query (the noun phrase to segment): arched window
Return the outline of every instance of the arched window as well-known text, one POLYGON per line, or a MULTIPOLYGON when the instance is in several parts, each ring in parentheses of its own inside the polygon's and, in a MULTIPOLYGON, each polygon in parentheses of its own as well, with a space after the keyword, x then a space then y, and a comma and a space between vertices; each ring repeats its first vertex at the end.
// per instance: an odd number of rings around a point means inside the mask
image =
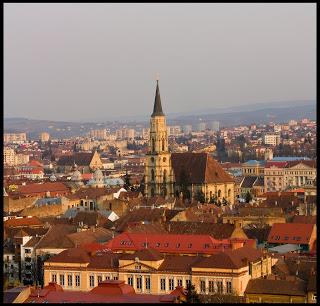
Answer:
POLYGON ((151 142, 152 140, 152 152, 156 151, 155 150, 155 140, 152 138, 151 142))
POLYGON ((165 184, 166 180, 167 172, 166 168, 163 172, 163 181, 165 184))
POLYGON ((210 199, 209 200, 213 199, 212 198, 212 191, 210 191, 210 199))
POLYGON ((155 178, 154 171, 155 170, 151 169, 151 179, 153 182, 155 178))
POLYGON ((221 190, 218 190, 218 198, 222 197, 221 196, 221 190))
POLYGON ((151 188, 151 195, 153 198, 154 194, 154 188, 151 188))
POLYGON ((165 197, 167 194, 167 188, 165 186, 163 189, 163 196, 165 197))
POLYGON ((166 140, 162 139, 162 151, 165 151, 165 141, 166 140))
POLYGON ((228 197, 232 196, 231 195, 231 189, 228 189, 228 197))

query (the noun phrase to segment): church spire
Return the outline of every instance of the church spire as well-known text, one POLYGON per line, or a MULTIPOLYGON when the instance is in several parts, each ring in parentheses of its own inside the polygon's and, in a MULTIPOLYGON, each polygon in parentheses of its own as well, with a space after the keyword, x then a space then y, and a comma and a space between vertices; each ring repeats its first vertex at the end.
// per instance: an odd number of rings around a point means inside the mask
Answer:
POLYGON ((151 117, 160 116, 164 116, 164 114, 162 110, 162 108, 160 94, 158 81, 157 79, 157 84, 155 98, 153 113, 152 113, 151 117))

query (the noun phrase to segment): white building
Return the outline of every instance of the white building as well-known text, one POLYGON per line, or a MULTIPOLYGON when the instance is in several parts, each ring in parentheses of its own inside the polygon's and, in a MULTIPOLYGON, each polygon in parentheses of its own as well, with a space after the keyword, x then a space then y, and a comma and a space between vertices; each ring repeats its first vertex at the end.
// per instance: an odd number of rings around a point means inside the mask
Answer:
POLYGON ((10 166, 14 166, 15 164, 15 157, 16 153, 15 153, 14 149, 8 147, 4 147, 4 165, 10 166))
POLYGON ((26 135, 26 133, 4 133, 4 143, 23 143, 27 140, 26 135))
POLYGON ((265 134, 264 137, 264 144, 275 146, 280 144, 280 135, 278 134, 265 134))

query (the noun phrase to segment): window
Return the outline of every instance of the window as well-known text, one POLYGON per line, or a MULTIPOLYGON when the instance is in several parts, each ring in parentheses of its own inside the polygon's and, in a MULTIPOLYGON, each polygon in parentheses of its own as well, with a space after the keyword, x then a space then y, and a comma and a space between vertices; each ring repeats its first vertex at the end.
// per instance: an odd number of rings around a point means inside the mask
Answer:
POLYGON ((97 278, 97 280, 98 284, 102 282, 102 275, 98 275, 97 278))
POLYGON ((156 247, 160 247, 160 243, 158 243, 160 242, 156 243, 156 247))
POLYGON ((142 289, 142 276, 138 276, 136 280, 137 282, 137 289, 140 290, 142 289))
POLYGON ((80 287, 80 275, 75 275, 75 285, 76 287, 80 287))
POLYGON ((52 282, 56 283, 57 281, 57 275, 56 274, 52 274, 52 282))
POLYGON ((174 279, 169 279, 169 290, 174 290, 174 279))
POLYGON ((150 290, 151 288, 151 281, 150 276, 146 276, 145 281, 145 286, 146 290, 150 290))
POLYGON ((221 195, 221 190, 218 190, 218 196, 220 199, 221 195))
POLYGON ((72 287, 72 276, 70 273, 68 276, 68 286, 71 287, 72 287))
POLYGON ((135 269, 137 270, 141 270, 141 265, 135 265, 135 269))
POLYGON ((110 280, 110 276, 106 276, 105 279, 106 280, 110 280))
POLYGON ((183 287, 181 286, 183 286, 182 279, 178 279, 177 282, 177 286, 183 287))
POLYGON ((204 244, 204 248, 209 248, 209 244, 205 243, 207 244, 204 244))
POLYGON ((113 279, 114 280, 118 280, 118 276, 114 276, 113 279))
POLYGON ((90 285, 90 287, 94 287, 94 276, 92 275, 90 275, 89 279, 90 285))
POLYGON ((209 293, 214 293, 214 281, 209 281, 209 293))
POLYGON ((131 276, 128 276, 128 285, 132 286, 133 288, 133 275, 129 275, 131 276))
POLYGON ((191 284, 191 280, 186 280, 186 288, 188 288, 191 284))
POLYGON ((165 278, 161 278, 160 281, 160 290, 165 291, 166 289, 166 279, 165 278))
POLYGON ((25 249, 25 253, 28 254, 32 253, 31 252, 31 249, 25 249))
POLYGON ((64 286, 65 282, 64 281, 64 274, 60 274, 59 278, 60 276, 60 285, 63 286, 64 286))
POLYGON ((188 248, 191 248, 192 247, 192 243, 189 243, 188 246, 188 248))
POLYGON ((227 281, 226 284, 226 289, 227 293, 231 294, 232 292, 232 282, 231 281, 227 281))
POLYGON ((317 300, 317 294, 315 292, 312 296, 312 300, 315 301, 317 300))
POLYGON ((221 281, 217 281, 217 290, 219 294, 223 294, 223 282, 221 281))
POLYGON ((154 171, 155 170, 151 169, 151 179, 153 182, 155 178, 154 171))
POLYGON ((206 285, 204 280, 201 280, 200 283, 200 292, 205 293, 206 287, 205 289, 206 285))
POLYGON ((180 243, 177 243, 176 246, 178 249, 180 247, 180 243))

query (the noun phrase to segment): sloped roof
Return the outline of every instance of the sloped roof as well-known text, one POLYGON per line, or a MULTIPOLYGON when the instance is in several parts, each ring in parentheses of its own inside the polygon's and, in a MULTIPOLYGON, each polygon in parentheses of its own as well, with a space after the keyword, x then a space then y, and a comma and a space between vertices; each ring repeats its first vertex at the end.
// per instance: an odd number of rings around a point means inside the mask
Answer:
POLYGON ((54 256, 45 261, 50 263, 52 262, 56 262, 75 263, 89 263, 90 261, 90 256, 88 252, 80 248, 73 248, 71 247, 54 256))
POLYGON ((258 177, 256 176, 245 176, 240 186, 242 188, 252 188, 258 177))
POLYGON ((249 281, 244 294, 261 294, 282 295, 305 296, 306 292, 306 283, 303 281, 278 280, 268 279, 251 279, 249 281))
POLYGON ((185 179, 187 183, 199 184, 204 183, 219 183, 234 182, 233 178, 228 174, 224 170, 219 163, 212 158, 208 153, 188 153, 172 153, 171 155, 172 167, 174 171, 176 183, 180 184, 181 180, 185 179))
POLYGON ((52 226, 46 234, 42 238, 37 246, 38 249, 45 248, 56 248, 60 249, 67 248, 72 248, 75 246, 73 242, 67 237, 67 234, 73 233, 77 230, 76 226, 63 224, 57 224, 52 226))
POLYGON ((312 224, 316 224, 317 222, 317 217, 315 216, 296 215, 295 215, 292 221, 292 223, 299 223, 312 224))
POLYGON ((81 152, 77 152, 72 155, 62 155, 59 159, 57 163, 58 166, 73 166, 75 162, 78 166, 89 166, 94 154, 94 153, 81 152))
POLYGON ((73 242, 75 246, 79 246, 83 244, 86 244, 95 242, 104 243, 112 239, 112 233, 110 230, 100 227, 99 228, 95 228, 94 230, 91 229, 74 233, 68 234, 67 237, 73 242))
POLYGON ((151 117, 160 116, 164 116, 164 114, 162 110, 161 100, 160 95, 160 93, 158 81, 157 82, 155 97, 153 112, 151 116, 151 117))
POLYGON ((45 224, 38 218, 33 216, 32 217, 14 218, 9 219, 4 222, 4 227, 18 227, 35 226, 41 226, 45 224))
POLYGON ((191 267, 203 259, 203 257, 201 256, 197 256, 179 255, 181 256, 173 255, 165 255, 164 260, 161 264, 158 269, 158 271, 177 272, 179 272, 190 273, 191 269, 191 267))
POLYGON ((310 240, 313 229, 315 225, 313 224, 291 223, 274 223, 269 234, 268 239, 268 243, 274 243, 297 244, 309 244, 310 240))
POLYGON ((133 254, 123 254, 120 259, 121 260, 134 260, 135 258, 139 258, 139 260, 146 261, 158 261, 164 258, 164 256, 158 251, 154 249, 150 248, 146 248, 136 252, 133 254))
POLYGON ((65 193, 69 192, 69 190, 66 185, 60 182, 46 182, 40 184, 36 183, 24 185, 19 185, 17 191, 18 194, 24 195, 28 195, 40 193, 48 192, 61 192, 65 193))

